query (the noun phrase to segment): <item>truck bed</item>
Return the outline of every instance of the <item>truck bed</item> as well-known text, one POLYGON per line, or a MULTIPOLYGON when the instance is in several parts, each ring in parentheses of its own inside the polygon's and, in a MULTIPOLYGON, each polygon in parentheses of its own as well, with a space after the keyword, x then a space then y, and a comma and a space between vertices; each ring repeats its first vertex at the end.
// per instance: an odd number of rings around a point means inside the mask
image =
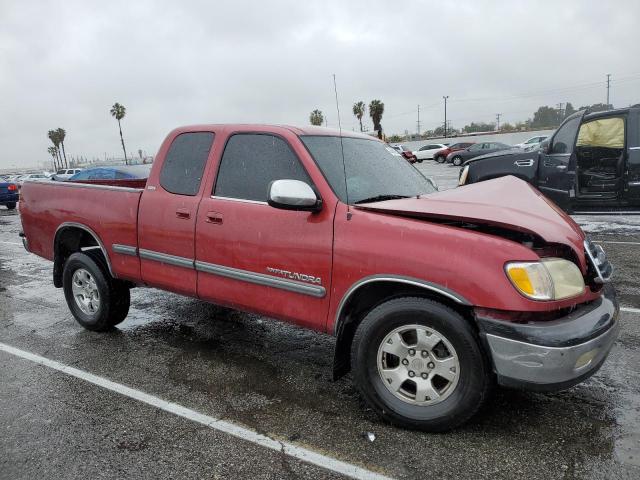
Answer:
POLYGON ((56 234, 64 228, 81 228, 92 234, 108 254, 112 272, 117 276, 134 279, 139 277, 139 263, 131 263, 132 257, 114 253, 113 244, 137 245, 137 226, 138 206, 143 189, 142 180, 133 180, 141 187, 137 188, 113 185, 127 182, 131 185, 132 180, 89 181, 81 182, 25 182, 21 191, 20 210, 24 232, 29 241, 28 247, 31 252, 50 260, 54 260, 54 242, 56 234))

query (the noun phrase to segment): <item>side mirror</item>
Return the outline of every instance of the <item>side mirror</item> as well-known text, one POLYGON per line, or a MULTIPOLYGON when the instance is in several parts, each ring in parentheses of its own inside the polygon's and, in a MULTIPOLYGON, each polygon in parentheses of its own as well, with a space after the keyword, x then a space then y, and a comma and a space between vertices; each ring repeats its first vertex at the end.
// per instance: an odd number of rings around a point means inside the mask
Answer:
POLYGON ((548 140, 544 140, 540 145, 539 149, 542 153, 547 154, 549 153, 550 149, 550 141, 548 140))
POLYGON ((286 179, 272 181, 269 187, 268 204, 275 208, 289 210, 308 211, 315 212, 320 210, 322 206, 322 201, 318 199, 312 188, 306 183, 298 180, 286 179))

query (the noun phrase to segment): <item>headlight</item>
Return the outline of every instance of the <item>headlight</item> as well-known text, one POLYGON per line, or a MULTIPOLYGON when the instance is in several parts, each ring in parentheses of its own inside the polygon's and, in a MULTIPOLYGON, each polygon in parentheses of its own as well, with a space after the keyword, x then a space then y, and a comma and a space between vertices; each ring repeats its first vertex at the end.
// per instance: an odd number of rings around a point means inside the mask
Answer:
POLYGON ((516 262, 508 263, 505 268, 507 275, 518 291, 527 297, 536 300, 559 300, 579 295, 584 292, 585 286, 581 272, 573 262, 558 258, 546 258, 538 262, 516 262))
POLYGON ((465 185, 469 170, 469 165, 466 165, 462 170, 459 179, 458 186, 460 186, 465 185))

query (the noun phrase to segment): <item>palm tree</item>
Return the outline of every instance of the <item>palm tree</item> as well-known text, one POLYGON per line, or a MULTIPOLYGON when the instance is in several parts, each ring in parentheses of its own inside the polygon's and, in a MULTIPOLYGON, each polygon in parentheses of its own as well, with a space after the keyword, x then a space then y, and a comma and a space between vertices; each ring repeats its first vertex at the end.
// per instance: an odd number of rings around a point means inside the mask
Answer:
POLYGON ((366 110, 366 106, 364 102, 363 101, 359 101, 353 105, 353 113, 357 118, 359 120, 360 128, 361 133, 363 130, 362 119, 364 115, 366 110))
POLYGON ((66 136, 66 132, 63 128, 59 128, 55 131, 58 137, 60 144, 62 148, 63 157, 64 157, 65 168, 69 168, 68 163, 66 158, 66 154, 64 146, 64 141, 66 136))
POLYGON ((379 100, 372 100, 369 105, 369 114, 372 119, 375 131, 377 131, 378 137, 380 139, 382 139, 382 128, 381 121, 384 111, 384 103, 379 100))
POLYGON ((128 164, 126 150, 123 138, 121 127, 121 121, 124 117, 126 113, 126 108, 122 105, 117 102, 111 107, 110 113, 118 122, 120 136, 125 158, 125 164, 128 164))
POLYGON ((59 147, 60 143, 60 138, 58 132, 55 130, 49 130, 48 133, 48 137, 52 142, 55 148, 57 159, 58 157, 58 164, 60 168, 63 166, 62 159, 60 155, 59 147))
POLYGON ((310 117, 310 121, 311 125, 317 126, 321 126, 324 121, 324 117, 322 111, 316 109, 311 112, 310 117))
POLYGON ((53 157, 53 161, 54 171, 57 172, 58 168, 57 162, 56 159, 56 149, 54 146, 50 146, 47 150, 49 154, 53 157))

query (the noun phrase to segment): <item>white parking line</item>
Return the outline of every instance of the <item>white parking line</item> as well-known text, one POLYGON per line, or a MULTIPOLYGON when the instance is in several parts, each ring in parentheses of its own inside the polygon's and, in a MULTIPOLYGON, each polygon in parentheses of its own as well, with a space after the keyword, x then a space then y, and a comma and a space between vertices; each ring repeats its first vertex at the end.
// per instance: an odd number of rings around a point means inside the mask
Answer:
POLYGON ((625 307, 621 307, 620 310, 620 311, 630 313, 636 313, 640 314, 640 308, 625 307))
POLYGON ((297 459, 355 479, 370 480, 392 480, 392 478, 321 454, 285 441, 276 440, 239 425, 200 413, 196 411, 143 392, 58 362, 11 346, 0 342, 0 350, 10 354, 50 368, 154 407, 201 424, 243 440, 280 452, 297 459))
POLYGON ((640 245, 640 242, 631 242, 619 241, 599 240, 595 240, 594 243, 604 243, 613 244, 632 245, 640 245))

